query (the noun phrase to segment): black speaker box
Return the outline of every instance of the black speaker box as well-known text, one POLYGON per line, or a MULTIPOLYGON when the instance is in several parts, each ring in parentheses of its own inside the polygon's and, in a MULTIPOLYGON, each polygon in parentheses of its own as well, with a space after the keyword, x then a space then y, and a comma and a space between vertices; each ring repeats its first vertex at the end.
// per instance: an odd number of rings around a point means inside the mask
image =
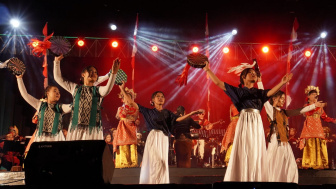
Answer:
POLYGON ((114 170, 113 156, 107 144, 102 140, 88 140, 84 141, 69 141, 47 142, 33 142, 24 162, 25 180, 25 184, 28 186, 63 186, 70 185, 74 186, 101 185, 111 184, 114 170))
POLYGON ((231 188, 236 189, 277 189, 299 189, 299 185, 294 183, 273 182, 272 182, 215 182, 213 185, 213 189, 221 189, 225 188, 227 189, 231 188))

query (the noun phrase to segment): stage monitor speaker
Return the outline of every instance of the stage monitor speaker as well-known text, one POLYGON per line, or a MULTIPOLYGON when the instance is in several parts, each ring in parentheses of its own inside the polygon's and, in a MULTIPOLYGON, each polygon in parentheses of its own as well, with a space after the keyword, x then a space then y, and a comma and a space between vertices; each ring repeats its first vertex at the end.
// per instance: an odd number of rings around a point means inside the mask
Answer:
POLYGON ((299 189, 299 185, 295 183, 274 182, 215 182, 213 185, 213 189, 233 188, 246 189, 299 189))
POLYGON ((33 142, 24 162, 25 178, 25 184, 31 186, 63 186, 70 185, 74 186, 100 185, 111 184, 114 170, 113 156, 106 142, 102 140, 87 140, 83 141, 69 141, 47 142, 33 142))

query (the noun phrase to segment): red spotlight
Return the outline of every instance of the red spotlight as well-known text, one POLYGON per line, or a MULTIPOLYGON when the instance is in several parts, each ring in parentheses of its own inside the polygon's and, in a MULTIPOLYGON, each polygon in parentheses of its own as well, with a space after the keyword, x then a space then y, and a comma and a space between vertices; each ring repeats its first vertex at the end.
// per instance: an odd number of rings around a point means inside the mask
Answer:
POLYGON ((158 51, 158 47, 155 45, 153 45, 151 49, 153 50, 151 51, 157 52, 158 51))
POLYGON ((268 53, 269 52, 269 48, 266 46, 265 45, 262 49, 262 50, 264 53, 268 53))
POLYGON ((33 47, 37 47, 39 44, 40 43, 36 41, 35 40, 32 44, 33 47))
POLYGON ((195 47, 192 48, 192 50, 195 54, 196 53, 199 51, 199 48, 195 46, 195 47))
POLYGON ((78 40, 77 45, 81 47, 85 45, 83 44, 85 44, 83 40, 78 40))
POLYGON ((228 47, 224 47, 223 49, 223 53, 227 54, 228 52, 229 54, 229 48, 228 47))
POLYGON ((309 58, 312 54, 310 50, 306 50, 305 53, 304 53, 307 58, 309 58))
POLYGON ((118 42, 117 41, 113 41, 112 43, 112 47, 116 48, 117 46, 118 48, 118 42))

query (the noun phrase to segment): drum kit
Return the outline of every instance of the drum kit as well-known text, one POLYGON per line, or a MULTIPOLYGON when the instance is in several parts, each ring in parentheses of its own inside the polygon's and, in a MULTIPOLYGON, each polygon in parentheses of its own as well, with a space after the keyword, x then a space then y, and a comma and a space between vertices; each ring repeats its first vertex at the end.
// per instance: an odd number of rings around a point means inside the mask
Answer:
MULTIPOLYGON (((221 145, 222 138, 223 138, 225 133, 225 129, 218 129, 206 130, 192 129, 191 132, 192 140, 193 138, 194 148, 199 148, 195 145, 197 144, 197 140, 202 139, 205 141, 204 150, 204 156, 203 161, 204 165, 201 166, 209 168, 214 168, 223 167, 224 165, 224 159, 223 154, 220 153, 222 143, 221 145)), ((197 158, 197 162, 201 162, 201 158, 197 155, 196 160, 197 158)), ((196 154, 198 154, 199 149, 197 149, 197 153, 196 154)))

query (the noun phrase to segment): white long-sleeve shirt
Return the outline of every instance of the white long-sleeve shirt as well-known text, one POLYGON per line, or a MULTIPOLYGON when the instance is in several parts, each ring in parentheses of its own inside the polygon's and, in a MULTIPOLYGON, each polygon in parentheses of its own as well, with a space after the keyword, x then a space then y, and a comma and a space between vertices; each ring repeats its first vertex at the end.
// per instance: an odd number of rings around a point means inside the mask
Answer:
MULTIPOLYGON (((311 104, 313 105, 305 106, 307 107, 291 110, 285 110, 286 114, 288 117, 293 116, 299 115, 312 110, 316 108, 315 104, 311 104)), ((269 118, 273 121, 274 120, 273 116, 274 114, 273 110, 274 112, 273 106, 271 105, 269 101, 267 101, 264 105, 266 112, 269 118)), ((264 89, 262 82, 257 82, 258 88, 260 89, 264 89)), ((275 108, 280 111, 281 109, 278 107, 274 107, 275 108)))
MULTIPOLYGON (((60 65, 60 61, 54 61, 54 78, 57 83, 70 93, 73 94, 77 85, 77 84, 66 80, 62 77, 61 72, 60 65)), ((115 82, 116 76, 116 74, 111 74, 106 85, 107 86, 103 86, 99 87, 99 94, 103 97, 109 94, 112 89, 115 82)))
MULTIPOLYGON (((34 97, 29 94, 28 93, 26 89, 22 78, 17 78, 18 86, 20 92, 22 96, 32 107, 38 111, 40 107, 42 102, 38 99, 34 97)), ((61 107, 63 111, 62 114, 65 114, 70 112, 71 110, 70 104, 62 104, 61 107)))

